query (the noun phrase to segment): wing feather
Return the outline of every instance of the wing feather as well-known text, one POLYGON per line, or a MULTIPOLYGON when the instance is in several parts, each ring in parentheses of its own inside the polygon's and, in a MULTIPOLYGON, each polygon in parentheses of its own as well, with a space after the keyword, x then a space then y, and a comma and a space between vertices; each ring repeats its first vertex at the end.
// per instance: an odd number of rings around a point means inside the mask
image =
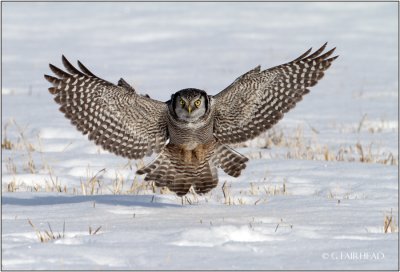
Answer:
POLYGON ((79 67, 82 71, 84 73, 89 76, 96 78, 98 77, 96 76, 88 69, 78 60, 77 62, 79 67))
POLYGON ((73 66, 67 59, 63 54, 62 56, 62 62, 64 66, 67 70, 69 72, 76 75, 82 76, 86 75, 80 71, 73 66))
POLYGON ((309 91, 309 87, 315 86, 320 79, 324 76, 324 72, 329 68, 331 64, 338 56, 329 58, 333 53, 335 48, 323 53, 327 44, 326 42, 322 47, 310 55, 312 49, 310 49, 294 60, 285 64, 274 67, 261 71, 260 65, 241 76, 225 89, 213 97, 215 110, 214 134, 222 143, 227 144, 237 143, 251 139, 270 128, 280 120, 286 112, 293 108, 309 91))
POLYGON ((132 159, 142 158, 146 155, 151 155, 153 151, 159 152, 167 140, 167 107, 166 103, 154 100, 137 94, 131 86, 124 81, 124 84, 115 85, 96 76, 87 69, 82 63, 78 62, 81 72, 75 67, 62 55, 62 61, 68 73, 50 64, 50 68, 57 77, 45 75, 45 79, 52 83, 53 87, 49 88, 50 93, 55 95, 54 99, 60 105, 60 109, 76 128, 84 134, 88 134, 88 138, 105 149, 116 154, 132 159))

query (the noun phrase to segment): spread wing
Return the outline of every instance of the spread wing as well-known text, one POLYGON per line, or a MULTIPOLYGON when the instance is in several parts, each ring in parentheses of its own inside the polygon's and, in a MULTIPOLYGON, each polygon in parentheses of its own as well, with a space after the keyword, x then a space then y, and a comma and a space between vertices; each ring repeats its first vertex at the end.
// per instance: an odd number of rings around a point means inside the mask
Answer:
POLYGON ((324 54, 326 43, 322 47, 312 54, 310 49, 299 57, 291 62, 261 71, 259 66, 236 79, 232 84, 212 98, 216 99, 213 104, 215 108, 214 134, 222 143, 229 144, 236 143, 251 139, 270 128, 280 120, 286 112, 295 107, 296 103, 301 100, 304 95, 309 92, 308 88, 314 86, 323 77, 324 73, 338 56, 329 58, 336 48, 334 48, 324 54))
POLYGON ((94 140, 96 144, 100 145, 105 149, 119 155, 132 159, 138 159, 150 154, 154 151, 158 153, 168 139, 166 118, 167 112, 167 104, 137 94, 134 89, 122 79, 115 85, 96 76, 78 61, 81 70, 76 69, 63 55, 62 59, 66 72, 50 64, 50 68, 57 77, 45 75, 46 79, 54 85, 48 90, 55 95, 54 100, 61 105, 60 109, 76 128, 84 134, 88 134, 90 140, 94 140))

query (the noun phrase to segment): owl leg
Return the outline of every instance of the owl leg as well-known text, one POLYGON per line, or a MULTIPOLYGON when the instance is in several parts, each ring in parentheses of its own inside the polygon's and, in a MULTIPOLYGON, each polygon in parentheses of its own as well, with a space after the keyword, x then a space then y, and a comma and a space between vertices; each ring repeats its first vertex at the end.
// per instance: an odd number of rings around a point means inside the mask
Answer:
POLYGON ((185 163, 190 164, 192 161, 192 150, 182 149, 183 156, 183 160, 185 163))
POLYGON ((194 149, 195 156, 199 162, 200 162, 204 161, 207 150, 205 150, 204 146, 200 144, 199 146, 194 149))

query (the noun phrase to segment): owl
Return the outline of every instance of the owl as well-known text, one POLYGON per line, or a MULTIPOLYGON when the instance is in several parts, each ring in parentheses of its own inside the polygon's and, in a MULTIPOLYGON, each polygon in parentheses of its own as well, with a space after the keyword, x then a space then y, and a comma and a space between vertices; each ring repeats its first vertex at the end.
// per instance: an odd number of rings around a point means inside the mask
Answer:
POLYGON ((326 44, 311 54, 311 48, 293 61, 263 71, 258 66, 239 77, 230 85, 216 95, 209 95, 203 90, 192 88, 184 89, 174 93, 168 101, 162 102, 140 94, 122 78, 114 84, 96 76, 78 61, 79 71, 62 55, 62 60, 66 72, 50 64, 50 69, 56 76, 44 75, 52 85, 49 89, 60 109, 76 128, 106 150, 129 159, 140 159, 155 152, 159 154, 151 163, 136 171, 140 175, 146 175, 144 180, 153 181, 158 187, 166 187, 180 196, 187 194, 191 187, 197 194, 205 194, 218 185, 218 167, 231 177, 238 177, 245 168, 248 158, 232 149, 229 145, 239 143, 256 137, 273 126, 309 92, 309 88, 317 84, 331 64, 338 56, 330 57, 336 48, 325 52, 326 44))

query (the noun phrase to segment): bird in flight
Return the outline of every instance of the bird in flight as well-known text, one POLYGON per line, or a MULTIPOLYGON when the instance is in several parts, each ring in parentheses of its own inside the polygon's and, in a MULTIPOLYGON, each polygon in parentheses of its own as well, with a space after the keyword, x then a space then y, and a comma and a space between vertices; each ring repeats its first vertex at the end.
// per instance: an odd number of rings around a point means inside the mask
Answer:
POLYGON ((331 64, 338 56, 331 57, 335 48, 324 53, 327 43, 313 53, 311 48, 293 61, 264 70, 258 66, 239 77, 231 84, 216 95, 209 95, 203 90, 192 88, 184 89, 172 94, 171 99, 165 102, 158 101, 147 96, 138 94, 122 77, 116 85, 96 76, 78 61, 79 71, 62 55, 62 60, 66 72, 50 64, 50 69, 56 76, 44 75, 52 85, 49 89, 60 109, 76 128, 84 134, 88 134, 88 138, 112 153, 131 159, 140 159, 155 152, 159 154, 152 162, 136 172, 140 175, 146 174, 145 180, 154 181, 157 186, 168 188, 179 196, 185 195, 192 186, 197 194, 206 193, 218 185, 217 168, 221 168, 228 175, 238 177, 246 166, 247 158, 228 146, 252 139, 273 126, 309 92, 309 88, 317 84, 331 64))

